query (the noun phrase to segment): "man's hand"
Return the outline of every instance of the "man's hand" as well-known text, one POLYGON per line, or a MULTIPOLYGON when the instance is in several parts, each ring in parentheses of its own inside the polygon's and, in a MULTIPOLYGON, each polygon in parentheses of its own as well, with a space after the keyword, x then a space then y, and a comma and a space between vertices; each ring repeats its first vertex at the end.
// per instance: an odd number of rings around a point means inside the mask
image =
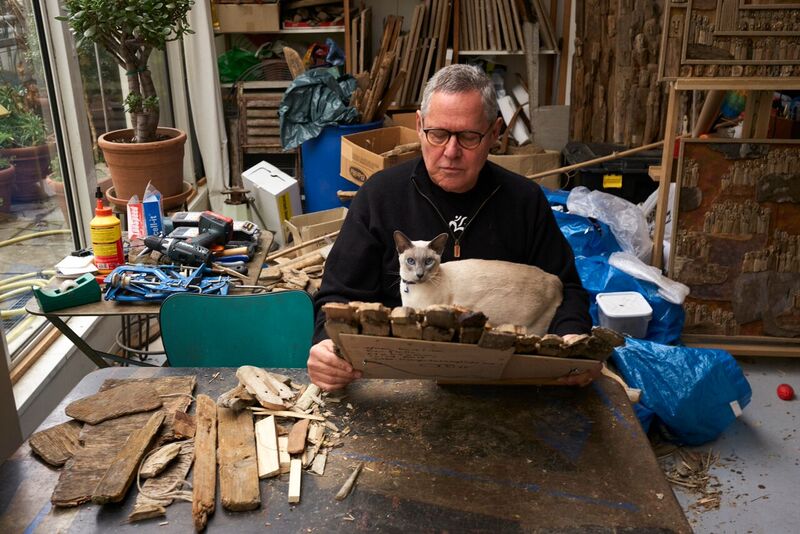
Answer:
MULTIPOLYGON (((566 375, 557 379, 556 382, 562 385, 577 386, 584 387, 590 384, 595 379, 601 375, 601 369, 589 370, 576 374, 566 375)), ((577 334, 567 334, 561 337, 565 343, 568 343, 579 335, 577 334)))
POLYGON ((325 391, 331 391, 343 388, 352 381, 361 377, 362 373, 356 370, 345 360, 337 356, 334 352, 334 345, 331 339, 326 339, 311 347, 307 364, 308 372, 311 381, 325 391))

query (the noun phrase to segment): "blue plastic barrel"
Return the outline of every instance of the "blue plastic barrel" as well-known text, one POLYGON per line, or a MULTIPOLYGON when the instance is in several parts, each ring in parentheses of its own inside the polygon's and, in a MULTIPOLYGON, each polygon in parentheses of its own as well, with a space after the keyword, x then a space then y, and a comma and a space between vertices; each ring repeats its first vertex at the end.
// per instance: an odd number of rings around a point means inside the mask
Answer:
POLYGON ((341 136, 378 128, 382 126, 383 120, 363 124, 326 126, 318 137, 305 142, 301 145, 303 168, 303 179, 305 195, 305 213, 315 212, 343 206, 336 194, 339 190, 352 191, 358 189, 357 185, 345 179, 340 176, 341 157, 341 136))

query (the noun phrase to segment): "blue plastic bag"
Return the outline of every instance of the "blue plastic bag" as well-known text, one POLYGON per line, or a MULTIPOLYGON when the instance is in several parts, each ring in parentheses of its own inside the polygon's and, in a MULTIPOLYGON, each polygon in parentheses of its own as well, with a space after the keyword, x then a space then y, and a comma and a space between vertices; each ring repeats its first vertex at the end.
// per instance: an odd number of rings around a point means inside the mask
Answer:
POLYGON ((679 343, 683 327, 685 314, 682 306, 670 303, 658 295, 658 287, 650 282, 639 280, 624 272, 608 264, 607 257, 594 256, 590 257, 577 256, 575 260, 577 269, 583 285, 590 294, 590 313, 595 325, 599 324, 599 319, 596 301, 596 294, 607 292, 632 291, 640 293, 650 305, 653 311, 645 339, 665 344, 679 343))
POLYGON ((622 251, 607 224, 594 219, 553 210, 556 221, 573 250, 575 256, 609 256, 612 252, 622 251))
POLYGON ((650 410, 663 423, 674 441, 688 445, 699 445, 715 439, 729 426, 750 402, 752 393, 751 388, 736 360, 727 351, 719 350, 667 346, 642 340, 627 338, 626 345, 615 349, 612 360, 629 386, 642 390, 641 404, 643 414, 650 410))

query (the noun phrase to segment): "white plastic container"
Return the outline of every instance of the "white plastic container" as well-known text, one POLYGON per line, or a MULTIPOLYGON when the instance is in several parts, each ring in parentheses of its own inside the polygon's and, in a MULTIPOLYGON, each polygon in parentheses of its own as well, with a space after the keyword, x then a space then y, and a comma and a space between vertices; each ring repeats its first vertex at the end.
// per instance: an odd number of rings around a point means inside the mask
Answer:
POLYGON ((596 298, 598 308, 600 325, 635 338, 645 338, 652 313, 652 308, 642 295, 637 292, 612 292, 612 293, 599 293, 596 298))

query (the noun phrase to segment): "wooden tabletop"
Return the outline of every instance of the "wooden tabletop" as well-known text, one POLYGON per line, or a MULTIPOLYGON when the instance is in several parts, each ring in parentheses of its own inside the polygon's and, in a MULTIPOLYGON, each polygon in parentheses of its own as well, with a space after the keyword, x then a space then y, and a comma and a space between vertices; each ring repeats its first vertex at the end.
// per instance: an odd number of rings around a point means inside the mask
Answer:
MULTIPOLYGON (((37 300, 32 297, 25 306, 25 310, 32 315, 65 317, 74 316, 111 316, 134 315, 157 315, 162 301, 136 302, 122 302, 102 300, 98 302, 66 308, 46 313, 42 311, 37 300)), ((266 256, 274 238, 270 231, 262 231, 254 257, 247 265, 248 269, 248 274, 244 284, 249 285, 256 285, 266 256)))
MULTIPOLYGON (((261 508, 251 512, 229 513, 222 509, 217 495, 217 511, 209 520, 208 532, 450 531, 455 532, 555 532, 576 531, 607 532, 630 529, 646 532, 692 532, 684 516, 621 387, 603 377, 588 388, 461 386, 440 386, 428 381, 363 380, 352 383, 341 403, 327 402, 330 418, 340 429, 351 428, 342 447, 331 450, 324 477, 304 473, 301 500, 296 506, 287 504, 288 475, 261 481, 261 508), (356 463, 365 463, 352 494, 341 502, 333 497, 356 463)), ((60 473, 34 459, 26 442, 0 469, 0 526, 3 532, 192 532, 191 504, 178 501, 167 509, 167 517, 129 525, 125 521, 137 493, 132 489, 121 504, 100 506, 89 504, 70 509, 52 509, 48 501, 60 473)), ((63 408, 73 400, 94 393, 106 378, 197 375, 197 392, 215 397, 236 384, 235 368, 107 368, 89 374, 43 423, 42 430, 67 419, 63 408)), ((303 382, 307 380, 304 370, 278 370, 303 382)))

